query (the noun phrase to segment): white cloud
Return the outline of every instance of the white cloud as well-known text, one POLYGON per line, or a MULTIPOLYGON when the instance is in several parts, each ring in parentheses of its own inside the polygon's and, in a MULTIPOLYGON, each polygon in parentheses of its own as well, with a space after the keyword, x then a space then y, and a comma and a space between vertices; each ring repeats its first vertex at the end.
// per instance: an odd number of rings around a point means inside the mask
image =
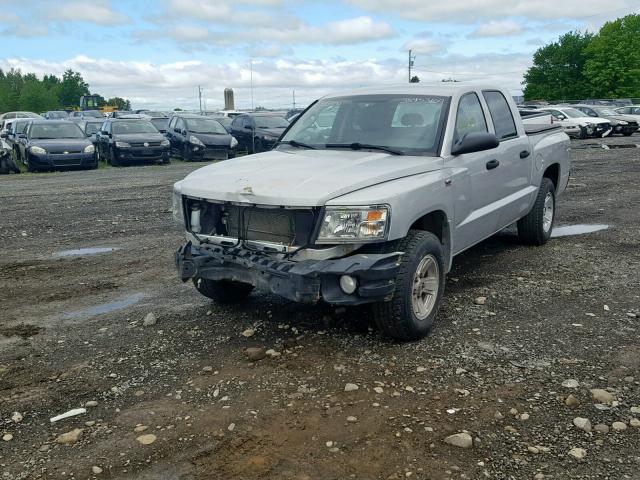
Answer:
MULTIPOLYGON (((197 85, 203 86, 208 109, 214 109, 222 107, 224 87, 235 89, 237 107, 250 108, 250 64, 233 62, 219 64, 194 61, 159 63, 113 60, 83 56, 78 56, 62 62, 16 58, 0 60, 0 69, 18 68, 25 72, 33 72, 40 76, 52 73, 60 75, 69 68, 81 73, 93 92, 109 97, 118 95, 132 100, 134 108, 150 108, 171 109, 175 107, 197 109, 197 85)), ((399 60, 368 59, 359 61, 347 60, 317 60, 309 61, 275 59, 253 62, 253 80, 255 105, 282 108, 290 106, 293 88, 299 104, 306 104, 327 93, 364 86, 406 83, 406 64, 399 60)), ((430 64, 428 72, 417 67, 414 73, 424 82, 438 82, 444 78, 453 78, 465 81, 499 84, 513 90, 519 90, 522 74, 530 62, 530 56, 506 55, 485 55, 478 57, 449 56, 440 60, 440 64, 430 64)))
POLYGON ((405 43, 401 48, 402 51, 412 50, 412 53, 417 54, 429 54, 444 50, 444 48, 441 44, 431 39, 425 38, 415 38, 405 43))
POLYGON ((493 20, 479 26, 471 35, 474 37, 489 37, 508 36, 518 34, 524 30, 521 24, 511 20, 505 20, 501 21, 493 20))
POLYGON ((41 12, 42 16, 51 20, 79 22, 86 22, 101 25, 115 25, 129 21, 128 17, 114 10, 108 1, 103 0, 83 1, 85 0, 73 1, 66 0, 61 5, 55 5, 45 6, 41 12))
POLYGON ((601 0, 495 0, 450 0, 439 2, 431 2, 423 0, 345 0, 349 3, 368 11, 376 11, 391 12, 407 19, 414 20, 444 21, 452 23, 521 16, 533 19, 557 19, 561 18, 578 19, 600 14, 606 15, 626 9, 630 12, 638 9, 637 0, 610 0, 604 4, 601 0))

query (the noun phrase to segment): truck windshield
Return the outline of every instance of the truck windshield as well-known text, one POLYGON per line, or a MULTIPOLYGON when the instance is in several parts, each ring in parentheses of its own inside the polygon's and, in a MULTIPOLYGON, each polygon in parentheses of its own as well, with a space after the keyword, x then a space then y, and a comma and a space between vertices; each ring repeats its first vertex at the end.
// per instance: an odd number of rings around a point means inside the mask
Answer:
POLYGON ((333 148, 337 145, 344 145, 346 149, 351 145, 360 145, 363 150, 367 146, 384 147, 409 155, 436 156, 450 97, 418 95, 386 94, 340 97, 320 100, 305 112, 295 123, 282 139, 282 143, 305 144, 317 149, 333 148))

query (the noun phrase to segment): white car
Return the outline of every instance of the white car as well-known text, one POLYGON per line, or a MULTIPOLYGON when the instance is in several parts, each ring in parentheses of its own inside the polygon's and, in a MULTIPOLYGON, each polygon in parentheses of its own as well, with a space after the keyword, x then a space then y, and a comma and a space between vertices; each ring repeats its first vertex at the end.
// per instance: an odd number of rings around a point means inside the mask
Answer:
POLYGON ((617 113, 632 117, 639 123, 640 123, 640 105, 630 105, 632 106, 627 106, 614 109, 617 113))
POLYGON ((559 123, 570 137, 584 139, 590 137, 606 137, 611 133, 612 128, 609 120, 602 118, 588 116, 579 110, 571 107, 561 106, 548 106, 540 110, 550 112, 553 117, 554 123, 559 123))

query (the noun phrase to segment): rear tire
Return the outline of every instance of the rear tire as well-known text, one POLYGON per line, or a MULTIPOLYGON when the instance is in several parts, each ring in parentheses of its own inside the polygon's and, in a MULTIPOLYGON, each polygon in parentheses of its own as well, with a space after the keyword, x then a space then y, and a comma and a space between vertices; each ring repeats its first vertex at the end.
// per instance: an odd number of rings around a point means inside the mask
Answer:
POLYGON ((193 281, 195 287, 201 294, 221 304, 228 304, 237 303, 245 299, 254 289, 253 285, 238 282, 222 280, 217 281, 201 278, 194 278, 193 281))
POLYGON ((549 178, 543 177, 533 208, 528 214, 517 222, 518 234, 519 240, 526 244, 540 246, 545 244, 551 236, 555 217, 555 188, 554 184, 549 178))
POLYGON ((401 341, 417 340, 427 335, 435 320, 445 288, 445 267, 443 246, 435 235, 427 231, 410 230, 404 239, 388 243, 382 248, 386 252, 403 251, 401 265, 395 280, 395 291, 391 301, 373 304, 373 317, 380 330, 385 334, 401 341))
POLYGON ((631 136, 634 132, 623 132, 623 135, 627 137, 631 136))

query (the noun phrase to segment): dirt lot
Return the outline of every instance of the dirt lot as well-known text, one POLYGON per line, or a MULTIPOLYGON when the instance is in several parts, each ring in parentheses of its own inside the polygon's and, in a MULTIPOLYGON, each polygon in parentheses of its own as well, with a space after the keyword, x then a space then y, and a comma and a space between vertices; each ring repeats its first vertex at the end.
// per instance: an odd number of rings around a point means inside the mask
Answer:
MULTIPOLYGON (((198 166, 186 164, 0 177, 0 435, 0 478, 199 479, 542 479, 640 479, 640 303, 640 188, 640 149, 575 149, 571 188, 559 203, 557 225, 606 224, 610 228, 589 234, 555 238, 544 248, 521 247, 509 233, 501 234, 457 258, 437 325, 426 340, 402 345, 382 338, 368 322, 368 311, 301 306, 257 293, 239 307, 217 307, 176 278, 172 255, 182 236, 170 217, 170 185, 198 166), (282 353, 251 364, 242 351, 255 345, 282 353), (465 431, 474 439, 471 449, 446 444, 444 437, 465 431), (87 413, 50 424, 50 417, 87 404, 87 413), (63 256, 58 252, 87 247, 106 248, 102 253, 63 256), (58 436, 76 429, 77 442, 59 444, 58 436), (582 448, 587 456, 578 460, 568 453, 582 448), (142 323, 149 312, 155 314, 156 324, 142 323), (596 401, 589 389, 607 389, 596 401), (248 328, 256 330, 252 337, 241 335, 248 328), (357 385, 357 390, 344 391, 347 383, 357 385)), ((640 143, 640 134, 628 139, 606 139, 609 144, 640 143)))

